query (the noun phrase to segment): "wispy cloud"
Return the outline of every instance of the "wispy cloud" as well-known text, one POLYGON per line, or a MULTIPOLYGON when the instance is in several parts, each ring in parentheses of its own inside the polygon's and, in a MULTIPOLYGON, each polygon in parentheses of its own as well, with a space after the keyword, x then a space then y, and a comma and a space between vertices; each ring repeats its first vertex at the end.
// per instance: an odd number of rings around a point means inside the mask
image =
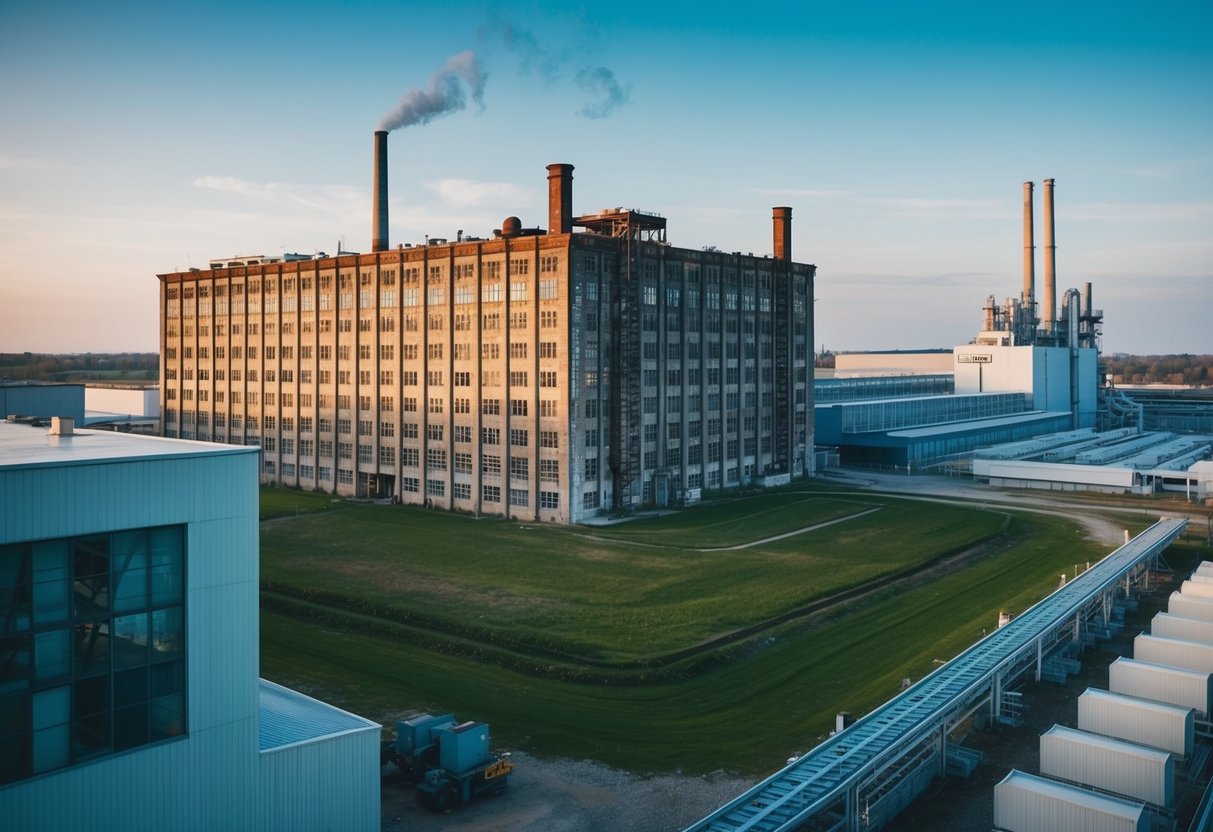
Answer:
POLYGON ((453 178, 426 181, 424 184, 426 188, 437 195, 445 205, 458 208, 472 208, 483 207, 505 209, 526 200, 529 196, 526 190, 512 183, 453 178))
POLYGON ((840 189, 805 189, 783 188, 757 188, 752 192, 775 198, 802 198, 806 199, 829 198, 842 198, 851 196, 849 191, 840 189))
POLYGON ((324 213, 346 213, 352 205, 365 209, 367 198, 365 191, 350 186, 332 185, 307 185, 267 182, 256 182, 229 176, 206 175, 195 179, 192 183, 194 187, 233 195, 262 203, 287 207, 303 208, 324 213))

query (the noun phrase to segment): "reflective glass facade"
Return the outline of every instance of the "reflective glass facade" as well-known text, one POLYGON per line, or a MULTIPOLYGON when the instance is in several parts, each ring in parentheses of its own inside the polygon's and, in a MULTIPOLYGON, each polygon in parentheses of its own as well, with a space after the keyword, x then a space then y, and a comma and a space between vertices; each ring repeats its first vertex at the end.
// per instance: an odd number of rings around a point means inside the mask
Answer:
POLYGON ((185 535, 183 526, 168 526, 11 544, 0 547, 0 785, 186 733, 185 670, 185 535))

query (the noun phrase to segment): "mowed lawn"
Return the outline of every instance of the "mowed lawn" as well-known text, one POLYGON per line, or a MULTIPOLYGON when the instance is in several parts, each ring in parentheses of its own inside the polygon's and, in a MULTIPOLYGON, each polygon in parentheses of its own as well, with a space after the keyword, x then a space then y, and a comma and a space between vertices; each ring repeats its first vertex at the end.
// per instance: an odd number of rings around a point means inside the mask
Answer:
MULTIPOLYGON (((1059 571, 1107 552, 1083 541, 1071 524, 1049 516, 1015 515, 1007 536, 1017 543, 936 579, 889 588, 846 604, 826 615, 771 630, 689 679, 646 685, 591 685, 538 677, 472 659, 421 649, 405 641, 365 635, 353 627, 306 623, 268 613, 262 616, 263 675, 309 691, 391 726, 396 717, 422 709, 490 722, 496 743, 542 754, 595 759, 633 771, 703 773, 722 768, 759 776, 779 768, 789 753, 807 750, 827 733, 839 709, 860 715, 897 693, 901 678, 918 679, 995 628, 1000 611, 1020 612, 1055 588, 1059 571)), ((892 500, 877 514, 894 519, 881 535, 855 532, 840 538, 854 555, 886 539, 909 543, 931 525, 933 513, 924 503, 897 507, 892 500)), ((777 584, 788 581, 787 552, 762 554, 778 579, 745 573, 766 591, 778 592, 777 584)), ((961 516, 981 528, 999 524, 965 513, 961 516)), ((573 594, 564 583, 555 582, 564 604, 573 594)), ((475 602, 458 607, 470 617, 479 614, 475 602)), ((818 553, 818 563, 835 564, 832 556, 818 553)), ((629 585, 621 570, 613 570, 620 585, 629 585)), ((583 581, 596 581, 587 562, 583 581)), ((721 568, 721 582, 737 574, 721 568)), ((876 564, 885 563, 873 552, 866 553, 876 564)), ((747 597, 754 602, 761 593, 756 588, 747 597)))
POLYGON ((667 516, 608 526, 580 527, 542 526, 401 507, 355 505, 267 523, 262 530, 262 580, 267 589, 525 654, 530 652, 568 662, 633 663, 659 658, 791 612, 816 599, 914 567, 998 534, 1007 522, 1006 514, 863 495, 847 496, 786 492, 738 499, 667 516), (779 537, 747 548, 723 549, 779 537))

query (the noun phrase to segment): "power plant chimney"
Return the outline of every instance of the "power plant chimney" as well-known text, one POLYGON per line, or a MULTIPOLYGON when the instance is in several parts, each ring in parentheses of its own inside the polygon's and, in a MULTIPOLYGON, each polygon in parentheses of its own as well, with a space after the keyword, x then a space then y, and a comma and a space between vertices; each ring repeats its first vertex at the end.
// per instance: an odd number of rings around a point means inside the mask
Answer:
POLYGON ((570 164, 555 163, 547 165, 549 188, 549 214, 548 233, 570 233, 572 229, 572 173, 574 166, 570 164))
POLYGON ((372 239, 371 250, 375 252, 386 251, 389 245, 388 240, 388 167, 387 142, 388 130, 377 130, 374 134, 373 214, 372 223, 372 239))
POLYGON ((791 261, 792 257, 791 244, 791 229, 792 207, 773 207, 773 257, 778 260, 791 261))
POLYGON ((1035 294, 1034 249, 1034 219, 1033 215, 1034 207, 1034 182, 1027 181, 1023 183, 1023 243, 1024 247, 1023 262, 1023 287, 1021 301, 1030 314, 1034 314, 1035 294))
POLYGON ((1056 302, 1054 224, 1053 179, 1044 179, 1044 243, 1045 247, 1044 268, 1044 292, 1041 317, 1045 331, 1051 333, 1055 330, 1056 302))

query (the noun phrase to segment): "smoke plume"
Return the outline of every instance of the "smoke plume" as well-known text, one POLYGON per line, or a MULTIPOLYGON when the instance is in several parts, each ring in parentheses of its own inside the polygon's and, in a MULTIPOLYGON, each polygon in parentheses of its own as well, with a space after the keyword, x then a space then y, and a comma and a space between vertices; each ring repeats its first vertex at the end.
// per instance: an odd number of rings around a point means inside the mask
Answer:
POLYGON ((469 50, 451 56, 441 70, 433 74, 427 89, 413 89, 406 93, 397 105, 382 118, 378 129, 389 131, 425 123, 439 116, 464 109, 466 105, 466 89, 470 91, 472 99, 483 109, 484 105, 483 95, 486 76, 475 53, 469 50))
POLYGON ((577 85, 589 94, 602 97, 597 101, 589 103, 577 114, 590 118, 599 119, 608 117, 616 107, 627 102, 631 92, 630 85, 625 86, 621 84, 610 69, 601 66, 595 69, 587 68, 580 71, 576 77, 577 85))

